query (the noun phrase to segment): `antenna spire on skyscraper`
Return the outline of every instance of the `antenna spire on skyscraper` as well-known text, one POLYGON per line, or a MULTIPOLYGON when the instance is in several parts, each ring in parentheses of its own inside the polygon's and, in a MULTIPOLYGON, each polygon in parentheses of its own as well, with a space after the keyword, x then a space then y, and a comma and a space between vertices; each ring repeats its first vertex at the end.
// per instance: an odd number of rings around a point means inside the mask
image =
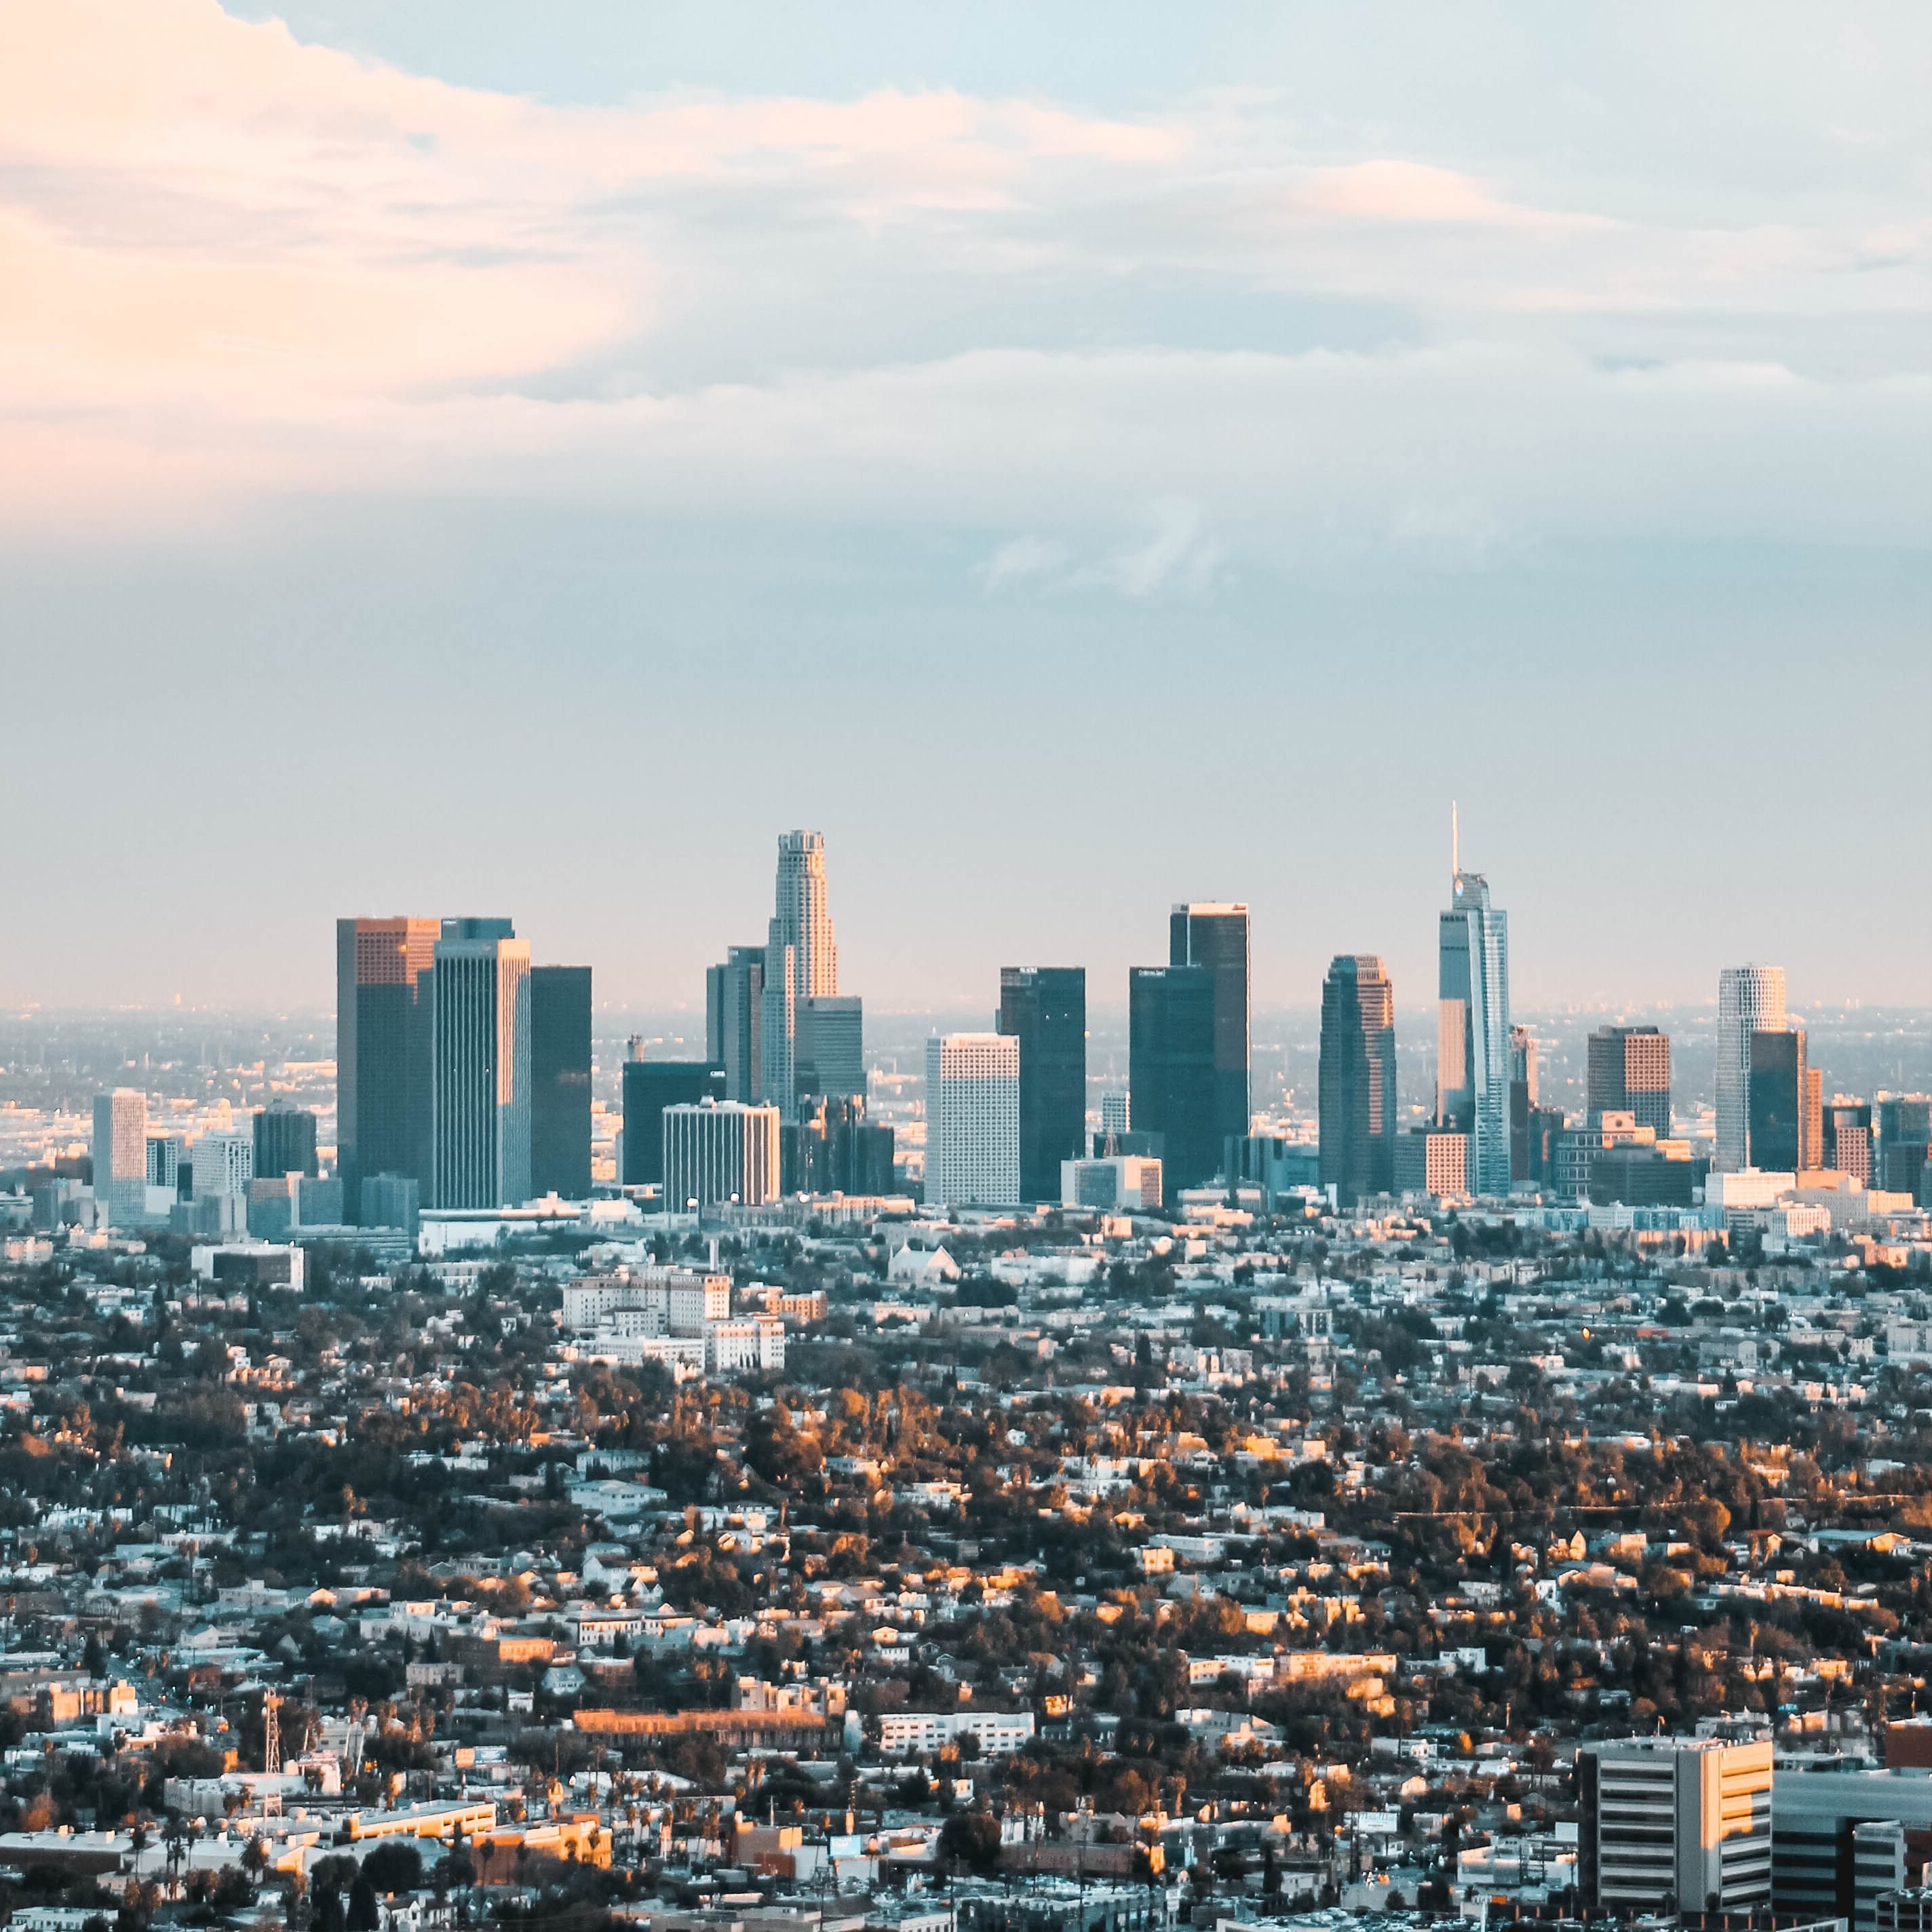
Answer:
POLYGON ((1460 878, 1460 838, 1457 804, 1452 799, 1451 815, 1452 874, 1452 894, 1456 881, 1460 878))

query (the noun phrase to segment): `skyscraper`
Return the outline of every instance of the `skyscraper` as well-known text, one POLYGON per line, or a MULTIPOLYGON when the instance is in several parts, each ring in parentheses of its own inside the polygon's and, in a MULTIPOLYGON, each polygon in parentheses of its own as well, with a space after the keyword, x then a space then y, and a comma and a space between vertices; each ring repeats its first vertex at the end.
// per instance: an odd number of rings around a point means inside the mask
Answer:
POLYGON ((92 1135, 93 1187, 98 1211, 109 1225, 124 1228, 138 1225, 144 1217, 148 1170, 146 1095, 139 1090, 118 1088, 94 1098, 92 1135))
POLYGON ((1086 1059, 1085 977, 1084 968, 1002 968, 997 1031, 1018 1041, 1020 1200, 1029 1203, 1050 1202, 1060 1198, 1061 1162, 1080 1158, 1084 1152, 1086 1059))
POLYGON ((433 956, 431 1204, 441 1208, 485 1208, 521 1203, 531 1196, 532 1042, 530 948, 514 937, 507 919, 446 920, 433 956))
POLYGON ((1755 1159, 1750 1145, 1749 1115, 1752 1036, 1756 1030, 1780 1030, 1786 1024, 1784 974, 1782 968, 1748 965, 1722 970, 1719 983, 1715 1062, 1715 1140, 1712 1163, 1714 1172, 1733 1172, 1766 1164, 1755 1159))
POLYGON ((1161 1158, 1168 1198, 1173 1201, 1177 1190, 1206 1184, 1220 1171, 1224 1137, 1218 1131, 1215 1054, 1215 984, 1213 974, 1204 966, 1132 968, 1130 974, 1130 1094, 1135 1150, 1161 1158))
POLYGON ((587 1200, 591 1191, 592 1018, 592 969, 589 967, 541 966, 530 971, 531 1192, 536 1196, 554 1193, 569 1200, 587 1200))
POLYGON ((664 1180, 663 1116, 668 1108, 726 1098, 724 1072, 705 1063, 691 1060, 656 1060, 636 1057, 624 1063, 622 1070, 622 1136, 620 1180, 626 1187, 659 1185, 664 1180))
POLYGON ((818 994, 807 1000, 806 1034, 810 1042, 809 1068, 801 1068, 799 1076, 799 1094, 834 1099, 863 1096, 866 1090, 862 1000, 855 995, 818 994))
POLYGON ((1249 910, 1244 902, 1175 904, 1170 917, 1170 966, 1205 968, 1211 976, 1213 988, 1213 1130, 1218 1162, 1220 1143, 1248 1135, 1252 1123, 1250 1087, 1251 1039, 1250 945, 1249 910))
POLYGON ((1531 1180, 1534 1172, 1532 1124, 1538 1108, 1538 1044, 1526 1026, 1513 1024, 1510 1030, 1510 1171, 1512 1184, 1531 1180))
POLYGON ((815 1067, 811 1040, 812 1000, 838 992, 837 952, 829 902, 824 835, 802 829, 782 834, 779 841, 774 916, 770 923, 763 980, 760 1038, 763 1094, 788 1120, 795 1117, 796 1095, 814 1088, 815 1067))
POLYGON ((1808 1153, 1808 1104, 1812 1090, 1806 1062, 1806 1034, 1802 1028, 1754 1030, 1750 1038, 1750 1067, 1748 1090, 1748 1130, 1750 1167, 1774 1172, 1797 1172, 1804 1168, 1808 1153))
POLYGON ((781 1186, 784 1193, 883 1195, 893 1192, 895 1136, 892 1126, 867 1120, 862 1096, 814 1097, 800 1105, 797 1122, 784 1125, 781 1130, 781 1186))
POLYGON ((432 963, 441 926, 435 919, 342 918, 337 922, 338 1167, 344 1184, 345 1218, 362 1226, 360 1184, 364 1176, 386 1172, 427 1184, 430 1172, 433 1090, 430 1064, 432 963))
POLYGON ((313 1177, 318 1174, 316 1114, 312 1112, 283 1106, 256 1111, 254 1117, 252 1178, 271 1180, 292 1174, 313 1177))
POLYGON ((1469 1191, 1484 1195, 1507 1194, 1510 1183, 1509 1014, 1507 914, 1493 908, 1485 878, 1461 869, 1452 814, 1452 904, 1439 916, 1439 1008, 1436 1118, 1438 1126, 1465 1132, 1471 1141, 1469 1191))
POLYGON ((1655 1026, 1606 1025, 1594 1030, 1588 1041, 1586 1103, 1588 1125, 1596 1126, 1605 1112, 1630 1112, 1639 1124, 1652 1126, 1658 1138, 1669 1138, 1671 1128, 1671 1067, 1670 1037, 1655 1026))
POLYGON ((1019 1201, 1019 1044, 1016 1039, 995 1034, 930 1037, 926 1046, 926 1143, 923 1200, 932 1204, 1011 1206, 1019 1201))
POLYGON ((725 961, 706 970, 706 1057, 710 1064, 724 1070, 726 1098, 752 1103, 762 1099, 764 1068, 761 1042, 766 947, 762 945, 730 946, 725 961))
POLYGON ((1337 956, 1331 963, 1323 988, 1318 1078, 1319 1177, 1322 1185, 1334 1186, 1338 1206, 1350 1208, 1365 1195, 1393 1192, 1397 1096, 1392 986, 1378 956, 1337 956))
POLYGON ((237 1211, 245 1214, 245 1202, 254 1176, 254 1132, 218 1128, 202 1133, 192 1145, 190 1162, 194 1195, 197 1202, 212 1200, 242 1204, 237 1211))

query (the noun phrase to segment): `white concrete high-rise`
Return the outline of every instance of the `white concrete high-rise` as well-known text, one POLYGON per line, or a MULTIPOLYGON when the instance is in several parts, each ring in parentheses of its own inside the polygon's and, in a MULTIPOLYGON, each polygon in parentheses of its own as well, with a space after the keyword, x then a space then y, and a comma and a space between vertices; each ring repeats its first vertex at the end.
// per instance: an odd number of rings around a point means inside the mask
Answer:
POLYGON ((1782 967, 1748 965, 1722 970, 1720 980, 1716 1040, 1714 1172, 1738 1172, 1755 1164, 1750 1147, 1749 1101, 1752 1034, 1756 1031, 1781 1032, 1786 1027, 1784 974, 1782 967))
POLYGON ((218 1197, 225 1200, 248 1196, 254 1172, 253 1132, 233 1130, 214 1130, 201 1134, 194 1143, 189 1154, 195 1197, 218 1197))
POLYGON ((1019 1041, 1013 1036, 982 1033, 929 1038, 926 1050, 926 1139, 923 1199, 931 1204, 1010 1206, 1019 1201, 1019 1041))
POLYGON ((125 1228, 138 1225, 144 1216, 147 1180, 147 1102, 144 1091, 122 1088, 98 1096, 94 1100, 92 1134, 93 1186, 98 1211, 109 1225, 125 1228))
POLYGON ((707 1100, 695 1104, 674 1104, 662 1109, 664 1201, 669 1211, 682 1213, 694 1202, 701 1208, 734 1201, 744 1204, 761 1204, 777 1200, 780 1186, 780 1118, 775 1106, 707 1100))
POLYGON ((522 1203, 532 1192, 530 953, 528 943, 514 939, 508 920, 447 920, 435 947, 432 968, 432 1178, 430 1204, 440 1208, 490 1208, 522 1203))

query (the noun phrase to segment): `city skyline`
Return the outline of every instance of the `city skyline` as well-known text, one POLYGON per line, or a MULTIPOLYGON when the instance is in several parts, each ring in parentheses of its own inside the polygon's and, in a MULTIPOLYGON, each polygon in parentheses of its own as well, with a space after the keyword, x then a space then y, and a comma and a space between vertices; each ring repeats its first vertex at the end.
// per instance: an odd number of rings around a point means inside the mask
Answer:
MULTIPOLYGON (((916 979, 904 979, 880 995, 868 964, 870 947, 843 976, 848 985, 864 985, 866 1007, 881 1016, 998 1011, 999 973, 1016 958, 1077 957, 1088 975, 1090 1009, 1096 1013, 1126 1015, 1128 975, 1160 942, 1139 937, 1142 928, 1150 931, 1161 896, 1152 888, 1125 878, 1108 887, 1108 903, 1119 904, 1121 926, 1108 926, 1105 936, 1082 954, 1056 955, 1053 944, 1028 936, 1035 932, 1065 932, 1064 906, 1052 894, 1021 915, 994 920, 995 929, 1015 934, 1012 940, 986 940, 986 921, 978 919, 941 954, 940 980, 922 985, 916 979), (990 996, 962 972, 956 962, 960 952, 970 950, 976 978, 993 986, 990 996)), ((597 974, 596 1010, 695 1014, 701 1035, 706 1013, 709 982, 720 953, 763 962, 770 945, 733 946, 700 926, 697 916, 680 923, 674 938, 659 928, 660 944, 636 953, 592 956, 583 907, 564 910, 543 929, 564 935, 544 942, 550 954, 591 958, 597 974), (686 959, 696 962, 690 973, 683 969, 686 959)), ((1718 1007, 1720 977, 1735 968, 1740 948, 1714 943, 1714 964, 1703 985, 1678 984, 1663 994, 1608 985, 1588 989, 1566 987, 1521 945, 1522 902, 1536 903, 1536 892, 1513 880, 1508 892, 1512 938, 1508 968, 1510 1008, 1518 1011, 1601 1012, 1608 1016, 1718 1007), (1525 997, 1517 991, 1526 979, 1534 990, 1525 997)), ((1287 935, 1273 934, 1269 902, 1250 893, 1236 902, 1249 916, 1251 1010, 1276 1013, 1319 1011, 1327 968, 1340 949, 1327 945, 1303 916, 1306 906, 1285 890, 1278 908, 1294 922, 1287 935), (1310 970, 1304 970, 1303 961, 1317 951, 1322 954, 1310 970)), ((0 986, 0 1008, 52 1011, 156 1010, 173 1004, 189 1010, 326 1012, 327 962, 317 971, 313 933, 304 937, 302 967, 289 976, 307 985, 307 998, 279 996, 259 987, 232 998, 196 998, 148 986, 124 998, 54 999, 20 995, 0 986)), ((1398 922, 1385 916, 1363 922, 1383 925, 1394 937, 1378 951, 1396 990, 1398 1016, 1406 1006, 1413 1016, 1435 1005, 1439 973, 1440 934, 1425 932, 1419 940, 1414 918, 1398 922)), ((1855 984, 1804 983, 1796 968, 1788 976, 1802 986, 1790 1001, 1794 1010, 1870 1006, 1932 1010, 1932 975, 1911 973, 1896 997, 1855 984)), ((841 896, 866 899, 862 833, 854 850, 836 836, 815 830, 808 836, 820 841, 817 860, 822 868, 824 848, 835 845, 841 854, 841 896), (855 873, 860 884, 852 894, 845 881, 855 873)), ((542 898, 546 882, 540 874, 524 882, 525 891, 458 892, 441 886, 426 889, 416 898, 444 900, 542 898)), ((862 916, 852 922, 891 956, 894 922, 889 917, 879 926, 862 916)), ((734 850, 728 873, 734 880, 758 862, 734 850)), ((718 933, 730 930, 734 918, 744 924, 742 910, 728 904, 718 910, 718 933)), ((1802 908, 1778 926, 1795 935, 1807 928, 1802 908)), ((757 896, 770 898, 770 859, 764 860, 764 884, 750 889, 757 896)), ((1420 922, 1425 926, 1442 918, 1438 895, 1420 922)), ((393 924, 404 915, 364 916, 364 924, 393 924)), ((770 831, 754 839, 760 854, 770 851, 770 831)), ((380 894, 357 890, 350 897, 373 903, 380 894)), ((838 952, 848 946, 833 952, 832 983, 838 983, 838 952)), ((1176 898, 1174 913, 1199 902, 1176 898)), ((1757 949, 1756 956, 1784 956, 1766 949, 1757 949)), ((821 902, 824 896, 822 870, 816 886, 821 902)), ((1842 964, 1835 968, 1842 978, 1854 969, 1842 964)))
POLYGON ((914 8, 874 0, 28 0, 0 16, 0 1574, 8 1688, 3 1932, 1932 1932, 1932 7, 1221 0, 914 8))

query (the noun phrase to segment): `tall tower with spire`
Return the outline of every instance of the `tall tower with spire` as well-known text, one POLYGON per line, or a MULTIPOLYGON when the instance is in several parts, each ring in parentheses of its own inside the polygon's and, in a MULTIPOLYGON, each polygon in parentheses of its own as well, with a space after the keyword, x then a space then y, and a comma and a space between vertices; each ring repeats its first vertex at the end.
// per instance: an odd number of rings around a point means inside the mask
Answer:
POLYGON ((1506 1195, 1510 1185, 1510 1064, 1507 914, 1493 908, 1486 880, 1460 867, 1459 814, 1451 802, 1451 903, 1439 920, 1438 1040, 1436 1113, 1438 1126, 1470 1136, 1469 1182, 1472 1192, 1506 1195))

